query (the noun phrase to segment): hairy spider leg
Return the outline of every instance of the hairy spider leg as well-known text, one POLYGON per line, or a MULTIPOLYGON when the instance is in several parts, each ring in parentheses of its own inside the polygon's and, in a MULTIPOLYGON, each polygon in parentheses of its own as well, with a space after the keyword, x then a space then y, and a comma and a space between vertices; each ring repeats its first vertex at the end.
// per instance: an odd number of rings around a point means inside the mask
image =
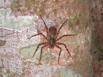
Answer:
POLYGON ((69 19, 66 19, 61 25, 57 32, 57 37, 59 33, 62 28, 67 21, 69 19))
POLYGON ((40 17, 42 20, 45 26, 47 34, 48 34, 48 28, 44 20, 40 14, 40 17))
POLYGON ((56 47, 60 49, 58 59, 58 65, 59 63, 60 57, 62 49, 61 50, 61 46, 60 48, 57 44, 56 47))
POLYGON ((46 44, 46 42, 38 44, 36 49, 32 57, 34 57, 37 51, 40 46, 46 44))
POLYGON ((63 35, 56 39, 56 41, 57 41, 65 37, 71 36, 75 36, 77 34, 66 34, 68 35, 63 35))
POLYGON ((68 53, 69 55, 70 57, 71 55, 66 45, 66 44, 58 42, 56 43, 59 45, 63 45, 68 53))
POLYGON ((33 35, 27 39, 30 39, 35 36, 42 35, 47 41, 47 38, 44 34, 40 33, 33 35))
POLYGON ((40 64, 42 57, 43 47, 44 49, 47 45, 46 43, 45 45, 41 47, 40 57, 39 62, 40 65, 41 63, 40 64))

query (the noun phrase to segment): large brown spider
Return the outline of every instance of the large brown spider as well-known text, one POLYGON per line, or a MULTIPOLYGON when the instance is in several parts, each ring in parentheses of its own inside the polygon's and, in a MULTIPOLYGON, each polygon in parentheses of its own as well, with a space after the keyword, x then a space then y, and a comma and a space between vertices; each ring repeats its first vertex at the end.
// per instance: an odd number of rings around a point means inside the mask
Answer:
POLYGON ((66 44, 59 42, 58 41, 64 37, 70 36, 74 36, 76 34, 71 34, 63 35, 59 37, 58 36, 60 32, 60 31, 63 26, 67 21, 67 19, 63 22, 58 30, 57 29, 55 26, 50 26, 52 27, 48 28, 45 22, 41 16, 40 17, 42 20, 45 26, 46 32, 47 33, 46 36, 42 33, 40 32, 37 34, 33 35, 27 39, 33 38, 32 37, 40 35, 43 36, 46 41, 47 42, 43 42, 38 44, 36 49, 33 55, 33 58, 35 54, 40 46, 42 46, 41 49, 39 63, 41 60, 42 56, 42 52, 43 48, 47 47, 48 46, 50 48, 58 47, 56 48, 60 49, 58 59, 58 63, 59 65, 60 54, 61 56, 62 48, 58 45, 63 45, 68 53, 70 57, 71 55, 66 45, 66 44))

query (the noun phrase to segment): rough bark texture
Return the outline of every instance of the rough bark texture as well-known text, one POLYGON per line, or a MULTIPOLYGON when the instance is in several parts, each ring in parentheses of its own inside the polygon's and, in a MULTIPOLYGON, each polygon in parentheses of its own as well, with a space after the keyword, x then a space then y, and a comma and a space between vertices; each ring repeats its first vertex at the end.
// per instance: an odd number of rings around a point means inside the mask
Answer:
POLYGON ((94 25, 93 30, 92 34, 93 32, 92 37, 92 48, 93 62, 94 76, 95 77, 102 77, 103 75, 103 29, 102 31, 103 27, 103 1, 101 0, 92 0, 91 12, 93 27, 94 25))
POLYGON ((92 5, 90 6, 91 1, 89 0, 12 0, 9 2, 8 0, 2 1, 1 12, 2 15, 2 11, 4 16, 1 16, 1 27, 8 27, 9 29, 2 28, 0 29, 0 33, 2 37, 0 37, 0 40, 4 40, 8 41, 4 45, 0 46, 0 53, 1 57, 0 58, 1 60, 0 75, 4 77, 54 77, 93 77, 92 62, 92 57, 90 53, 91 45, 91 37, 93 25, 91 21, 90 15, 90 7, 92 7, 92 5), (30 36, 37 33, 37 29, 38 30, 45 34, 45 31, 43 23, 40 18, 36 17, 41 15, 43 17, 48 27, 48 28, 53 25, 54 26, 58 28, 59 28, 62 23, 65 19, 68 19, 68 22, 64 24, 66 25, 61 30, 60 35, 67 34, 76 33, 77 35, 73 37, 66 37, 60 41, 66 44, 72 56, 72 58, 68 58, 68 56, 66 50, 61 46, 62 50, 63 49, 60 62, 60 65, 57 64, 58 50, 59 49, 52 49, 46 48, 43 53, 42 60, 42 65, 37 65, 38 60, 40 51, 40 49, 39 49, 34 58, 31 58, 33 54, 38 43, 45 41, 42 37, 35 37, 30 40, 26 38, 30 36), (9 36, 8 33, 12 33, 13 32, 11 31, 15 32, 9 36), (9 30, 11 27, 13 30, 9 30), (26 22, 25 20, 26 17, 26 22))

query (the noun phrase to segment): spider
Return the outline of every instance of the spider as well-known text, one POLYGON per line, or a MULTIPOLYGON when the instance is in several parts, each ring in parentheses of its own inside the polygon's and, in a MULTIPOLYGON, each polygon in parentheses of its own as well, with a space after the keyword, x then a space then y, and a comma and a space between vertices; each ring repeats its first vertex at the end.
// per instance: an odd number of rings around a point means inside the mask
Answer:
POLYGON ((48 46, 49 48, 54 49, 52 48, 57 47, 59 50, 58 63, 59 65, 60 54, 61 56, 62 48, 61 49, 60 45, 65 47, 65 48, 68 53, 70 57, 71 55, 66 45, 66 44, 59 42, 58 41, 63 38, 69 36, 73 36, 76 34, 69 34, 63 35, 59 37, 58 36, 60 32, 61 29, 67 21, 69 19, 67 19, 63 22, 59 28, 58 30, 55 26, 52 26, 48 28, 45 22, 41 16, 39 17, 42 19, 43 23, 45 26, 46 31, 46 35, 44 35, 44 34, 40 32, 37 34, 33 35, 27 39, 31 39, 32 37, 40 35, 44 37, 43 38, 47 41, 45 42, 40 43, 36 46, 38 47, 36 48, 34 53, 33 56, 34 57, 36 53, 40 46, 42 46, 41 49, 40 53, 39 64, 40 62, 42 57, 43 49, 44 48, 48 46))

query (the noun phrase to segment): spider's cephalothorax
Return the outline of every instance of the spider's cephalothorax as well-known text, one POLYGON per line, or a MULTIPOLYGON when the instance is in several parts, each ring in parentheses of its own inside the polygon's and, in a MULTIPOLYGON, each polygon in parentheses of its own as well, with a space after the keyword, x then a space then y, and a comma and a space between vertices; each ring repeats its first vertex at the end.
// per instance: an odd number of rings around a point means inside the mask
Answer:
POLYGON ((60 56, 62 51, 62 48, 59 46, 64 46, 70 57, 71 55, 66 45, 66 44, 60 42, 58 41, 64 37, 70 36, 74 36, 76 34, 71 34, 63 35, 59 37, 58 35, 59 35, 61 29, 67 21, 66 19, 63 23, 63 25, 62 23, 58 29, 54 26, 52 26, 48 28, 45 22, 41 16, 40 16, 43 21, 43 23, 44 23, 47 35, 45 35, 41 32, 39 32, 39 33, 34 35, 28 38, 30 39, 32 37, 39 35, 43 36, 46 41, 47 42, 43 42, 38 44, 36 49, 33 55, 33 58, 35 54, 40 46, 42 46, 41 49, 40 53, 40 57, 39 62, 41 61, 42 56, 42 52, 43 48, 47 47, 52 48, 57 47, 60 51, 59 50, 58 63, 59 63, 60 56))
POLYGON ((56 38, 57 30, 55 26, 51 26, 48 31, 48 35, 47 33, 49 45, 50 48, 54 48, 56 42, 56 38))

